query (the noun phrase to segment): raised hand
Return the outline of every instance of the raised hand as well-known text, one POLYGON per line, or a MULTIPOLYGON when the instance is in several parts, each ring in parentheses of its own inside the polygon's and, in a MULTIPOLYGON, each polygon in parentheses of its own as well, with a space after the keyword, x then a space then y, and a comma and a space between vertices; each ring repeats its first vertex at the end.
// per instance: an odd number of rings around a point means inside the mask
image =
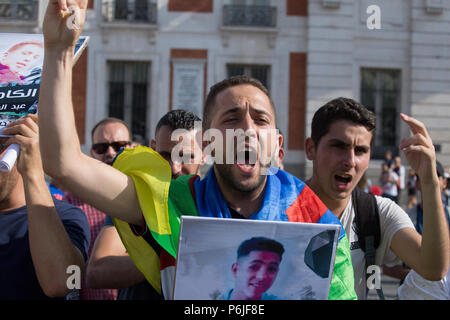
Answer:
POLYGON ((38 122, 36 115, 30 114, 10 124, 3 130, 9 135, 14 136, 8 140, 10 144, 14 143, 20 145, 20 151, 17 164, 17 168, 23 177, 30 177, 37 174, 43 175, 42 162, 39 147, 38 122))
POLYGON ((403 151, 408 162, 412 169, 416 171, 420 178, 422 183, 427 183, 432 182, 435 177, 437 178, 436 169, 436 158, 435 149, 431 139, 425 126, 423 123, 414 118, 404 114, 400 114, 401 119, 406 123, 407 123, 412 133, 412 136, 407 138, 402 139, 399 148, 403 151))
POLYGON ((43 27, 44 40, 46 48, 54 48, 61 49, 72 48, 74 47, 83 27, 85 19, 88 0, 50 0, 47 9, 44 20, 43 27))

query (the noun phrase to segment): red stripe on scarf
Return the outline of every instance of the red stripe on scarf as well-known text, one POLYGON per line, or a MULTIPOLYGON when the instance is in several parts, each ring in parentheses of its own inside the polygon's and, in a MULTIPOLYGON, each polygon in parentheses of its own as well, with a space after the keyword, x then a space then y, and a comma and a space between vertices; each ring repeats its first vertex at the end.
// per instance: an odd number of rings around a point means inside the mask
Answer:
POLYGON ((160 254, 160 270, 163 270, 168 267, 177 265, 176 264, 176 260, 165 250, 163 248, 160 254))
POLYGON ((322 216, 327 210, 327 208, 319 198, 313 192, 306 184, 301 193, 293 203, 286 211, 289 221, 294 222, 316 223, 322 216))

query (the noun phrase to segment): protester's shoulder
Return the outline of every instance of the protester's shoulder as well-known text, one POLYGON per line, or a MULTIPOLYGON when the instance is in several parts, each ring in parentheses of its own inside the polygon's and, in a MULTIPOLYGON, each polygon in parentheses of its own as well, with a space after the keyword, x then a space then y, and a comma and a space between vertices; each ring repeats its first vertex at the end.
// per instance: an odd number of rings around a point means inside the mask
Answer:
POLYGON ((405 212, 401 207, 392 200, 388 198, 380 196, 375 196, 375 197, 380 214, 386 214, 392 212, 405 212))
POLYGON ((84 224, 85 222, 87 225, 87 219, 85 213, 78 207, 72 204, 71 204, 64 200, 59 200, 55 198, 53 198, 55 206, 55 208, 58 214, 61 218, 63 220, 75 220, 79 221, 84 224))
POLYGON ((380 221, 381 225, 389 223, 390 224, 394 223, 400 225, 406 225, 413 228, 413 225, 409 216, 407 212, 404 210, 396 203, 390 199, 383 197, 379 196, 375 196, 377 203, 380 216, 380 221))
POLYGON ((275 175, 278 179, 282 185, 287 186, 298 189, 300 191, 307 185, 301 180, 292 174, 289 173, 281 169, 277 169, 275 175))

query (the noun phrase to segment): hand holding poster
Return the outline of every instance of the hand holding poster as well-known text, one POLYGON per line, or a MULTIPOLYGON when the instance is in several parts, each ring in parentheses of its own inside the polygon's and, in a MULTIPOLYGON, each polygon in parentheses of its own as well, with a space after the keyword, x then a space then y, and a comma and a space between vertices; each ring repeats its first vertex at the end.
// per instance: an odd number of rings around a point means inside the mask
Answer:
MULTIPOLYGON (((6 137, 2 132, 3 128, 9 123, 14 121, 28 114, 36 114, 38 110, 38 99, 41 76, 43 64, 44 53, 43 34, 0 34, 0 137, 6 137)), ((4 170, 9 171, 15 163, 18 153, 15 149, 9 148, 0 160, 0 171, 4 170)), ((77 60, 86 46, 89 39, 88 37, 80 37, 76 46, 74 54, 74 63, 77 60)))
POLYGON ((183 216, 181 227, 173 299, 243 300, 327 300, 329 291, 340 228, 339 225, 246 220, 234 219, 223 219, 183 216))

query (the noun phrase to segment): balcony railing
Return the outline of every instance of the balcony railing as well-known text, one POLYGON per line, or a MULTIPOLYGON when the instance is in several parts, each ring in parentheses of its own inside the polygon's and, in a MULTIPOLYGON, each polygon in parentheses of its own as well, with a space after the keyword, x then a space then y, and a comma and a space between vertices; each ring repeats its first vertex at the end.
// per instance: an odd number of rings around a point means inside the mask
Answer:
POLYGON ((37 19, 39 8, 39 0, 12 0, 10 1, 0 0, 0 20, 4 19, 13 20, 32 21, 37 19))
POLYGON ((102 10, 103 20, 106 22, 121 22, 136 23, 157 24, 157 5, 151 0, 103 0, 102 5, 102 10))
POLYGON ((223 22, 224 26, 237 26, 260 27, 269 27, 273 28, 276 27, 277 8, 269 6, 237 5, 225 5, 223 9, 223 22))

